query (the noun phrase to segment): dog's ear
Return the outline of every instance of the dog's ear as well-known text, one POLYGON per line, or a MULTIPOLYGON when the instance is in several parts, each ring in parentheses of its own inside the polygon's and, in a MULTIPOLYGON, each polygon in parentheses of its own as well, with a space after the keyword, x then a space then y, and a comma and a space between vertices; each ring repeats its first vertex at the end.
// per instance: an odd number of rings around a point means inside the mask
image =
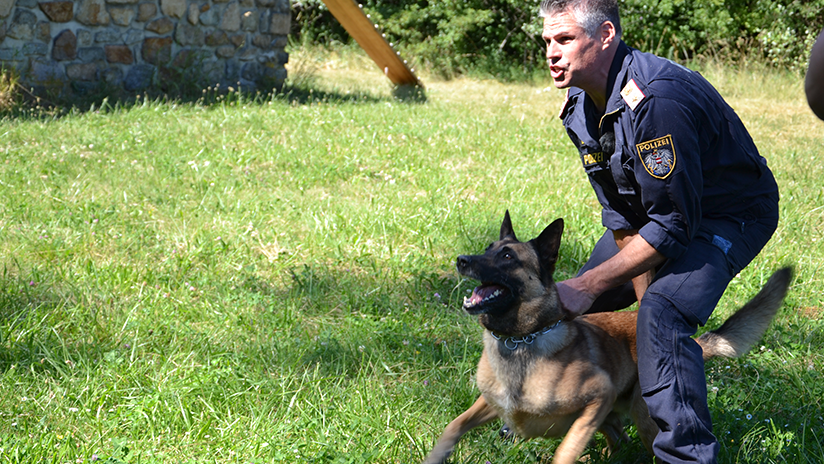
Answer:
POLYGON ((535 246, 543 265, 550 265, 553 270, 558 257, 558 253, 564 226, 564 220, 559 218, 554 221, 548 226, 544 230, 534 241, 535 246))
POLYGON ((512 225, 510 217, 508 210, 506 210, 504 218, 501 227, 500 232, 500 236, 499 240, 502 240, 506 238, 512 238, 513 240, 517 240, 512 225))

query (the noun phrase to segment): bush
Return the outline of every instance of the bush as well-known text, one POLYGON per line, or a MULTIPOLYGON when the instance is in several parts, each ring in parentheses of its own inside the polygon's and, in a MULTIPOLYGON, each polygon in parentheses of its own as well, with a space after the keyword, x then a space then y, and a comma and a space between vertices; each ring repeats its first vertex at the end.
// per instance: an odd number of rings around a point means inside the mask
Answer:
MULTIPOLYGON (((625 41, 631 46, 680 61, 706 57, 719 58, 725 61, 755 60, 795 71, 803 70, 812 43, 824 24, 824 18, 819 13, 824 7, 823 0, 620 0, 625 41)), ((542 19, 538 17, 539 0, 498 0, 388 1, 364 0, 361 5, 401 53, 436 73, 448 77, 467 72, 486 73, 505 79, 519 78, 544 68, 544 45, 541 36, 542 19)), ((298 0, 293 3, 294 16, 293 35, 301 43, 348 43, 349 37, 320 0, 298 0)))

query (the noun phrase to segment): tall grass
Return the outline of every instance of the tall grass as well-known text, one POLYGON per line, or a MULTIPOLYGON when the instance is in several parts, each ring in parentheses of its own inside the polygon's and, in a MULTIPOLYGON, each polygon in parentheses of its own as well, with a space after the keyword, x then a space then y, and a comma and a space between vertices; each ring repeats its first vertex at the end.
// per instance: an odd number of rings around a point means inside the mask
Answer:
MULTIPOLYGON (((441 82, 424 75, 427 101, 397 101, 384 77, 363 56, 349 53, 291 57, 307 71, 283 95, 272 98, 207 95, 197 104, 144 100, 51 118, 27 116, 0 121, 0 460, 11 462, 413 462, 422 458, 447 423, 476 399, 472 376, 481 350, 479 326, 460 310, 460 299, 474 283, 460 280, 452 268, 456 254, 481 251, 494 237, 504 210, 509 209, 520 237, 531 237, 557 216, 567 221, 557 279, 573 275, 600 234, 598 206, 556 115, 563 96, 548 83, 512 84, 463 79, 441 82)), ((709 324, 714 327, 754 293, 776 267, 793 263, 798 271, 784 309, 759 348, 741 360, 709 363, 710 404, 722 449, 721 462, 822 462, 822 285, 824 194, 821 183, 822 125, 805 107, 800 83, 783 74, 706 70, 743 118, 777 176, 783 193, 780 229, 762 254, 734 281, 709 324)), ((459 445, 454 462, 546 462, 557 443, 551 440, 501 442, 494 425, 471 432, 459 445)), ((637 440, 617 457, 619 462, 647 461, 637 440)), ((597 445, 590 451, 592 462, 602 461, 597 445)))

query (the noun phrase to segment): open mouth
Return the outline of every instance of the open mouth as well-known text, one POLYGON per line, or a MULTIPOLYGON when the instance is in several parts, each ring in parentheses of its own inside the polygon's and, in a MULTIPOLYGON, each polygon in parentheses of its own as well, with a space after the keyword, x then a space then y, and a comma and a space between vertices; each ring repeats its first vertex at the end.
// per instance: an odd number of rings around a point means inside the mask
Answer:
POLYGON ((511 295, 511 291, 506 287, 498 284, 490 283, 483 283, 474 289, 470 297, 464 297, 463 307, 469 314, 476 314, 484 312, 489 309, 490 306, 502 301, 511 295))

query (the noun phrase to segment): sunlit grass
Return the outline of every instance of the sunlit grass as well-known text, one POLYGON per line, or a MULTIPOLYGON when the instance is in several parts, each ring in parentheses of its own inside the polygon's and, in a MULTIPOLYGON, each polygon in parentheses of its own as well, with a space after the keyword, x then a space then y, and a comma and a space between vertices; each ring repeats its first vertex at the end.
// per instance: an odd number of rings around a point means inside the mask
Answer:
MULTIPOLYGON (((556 115, 564 97, 548 83, 512 84, 466 79, 439 81, 424 75, 426 100, 397 100, 383 75, 365 57, 348 52, 291 57, 306 73, 281 96, 269 98, 207 92, 198 103, 147 100, 48 117, 7 118, 0 123, 0 460, 16 462, 292 462, 414 462, 422 458, 447 423, 471 404, 477 394, 471 378, 481 350, 478 324, 460 310, 460 300, 473 283, 460 281, 452 267, 456 254, 481 251, 496 234, 504 210, 510 209, 519 237, 529 238, 558 216, 567 222, 557 277, 574 274, 601 233, 598 205, 556 115)), ((710 404, 722 449, 721 462, 818 462, 822 460, 822 283, 824 199, 821 182, 822 128, 803 103, 800 84, 788 75, 705 70, 741 115, 776 174, 782 190, 782 222, 771 244, 733 283, 709 324, 714 327, 754 293, 776 267, 795 263, 797 272, 787 303, 759 349, 741 360, 709 363, 710 404)), ((502 442, 494 425, 469 433, 456 452, 455 462, 543 462, 552 454, 556 441, 502 442)), ((637 440, 617 458, 632 463, 642 449, 637 440)))

